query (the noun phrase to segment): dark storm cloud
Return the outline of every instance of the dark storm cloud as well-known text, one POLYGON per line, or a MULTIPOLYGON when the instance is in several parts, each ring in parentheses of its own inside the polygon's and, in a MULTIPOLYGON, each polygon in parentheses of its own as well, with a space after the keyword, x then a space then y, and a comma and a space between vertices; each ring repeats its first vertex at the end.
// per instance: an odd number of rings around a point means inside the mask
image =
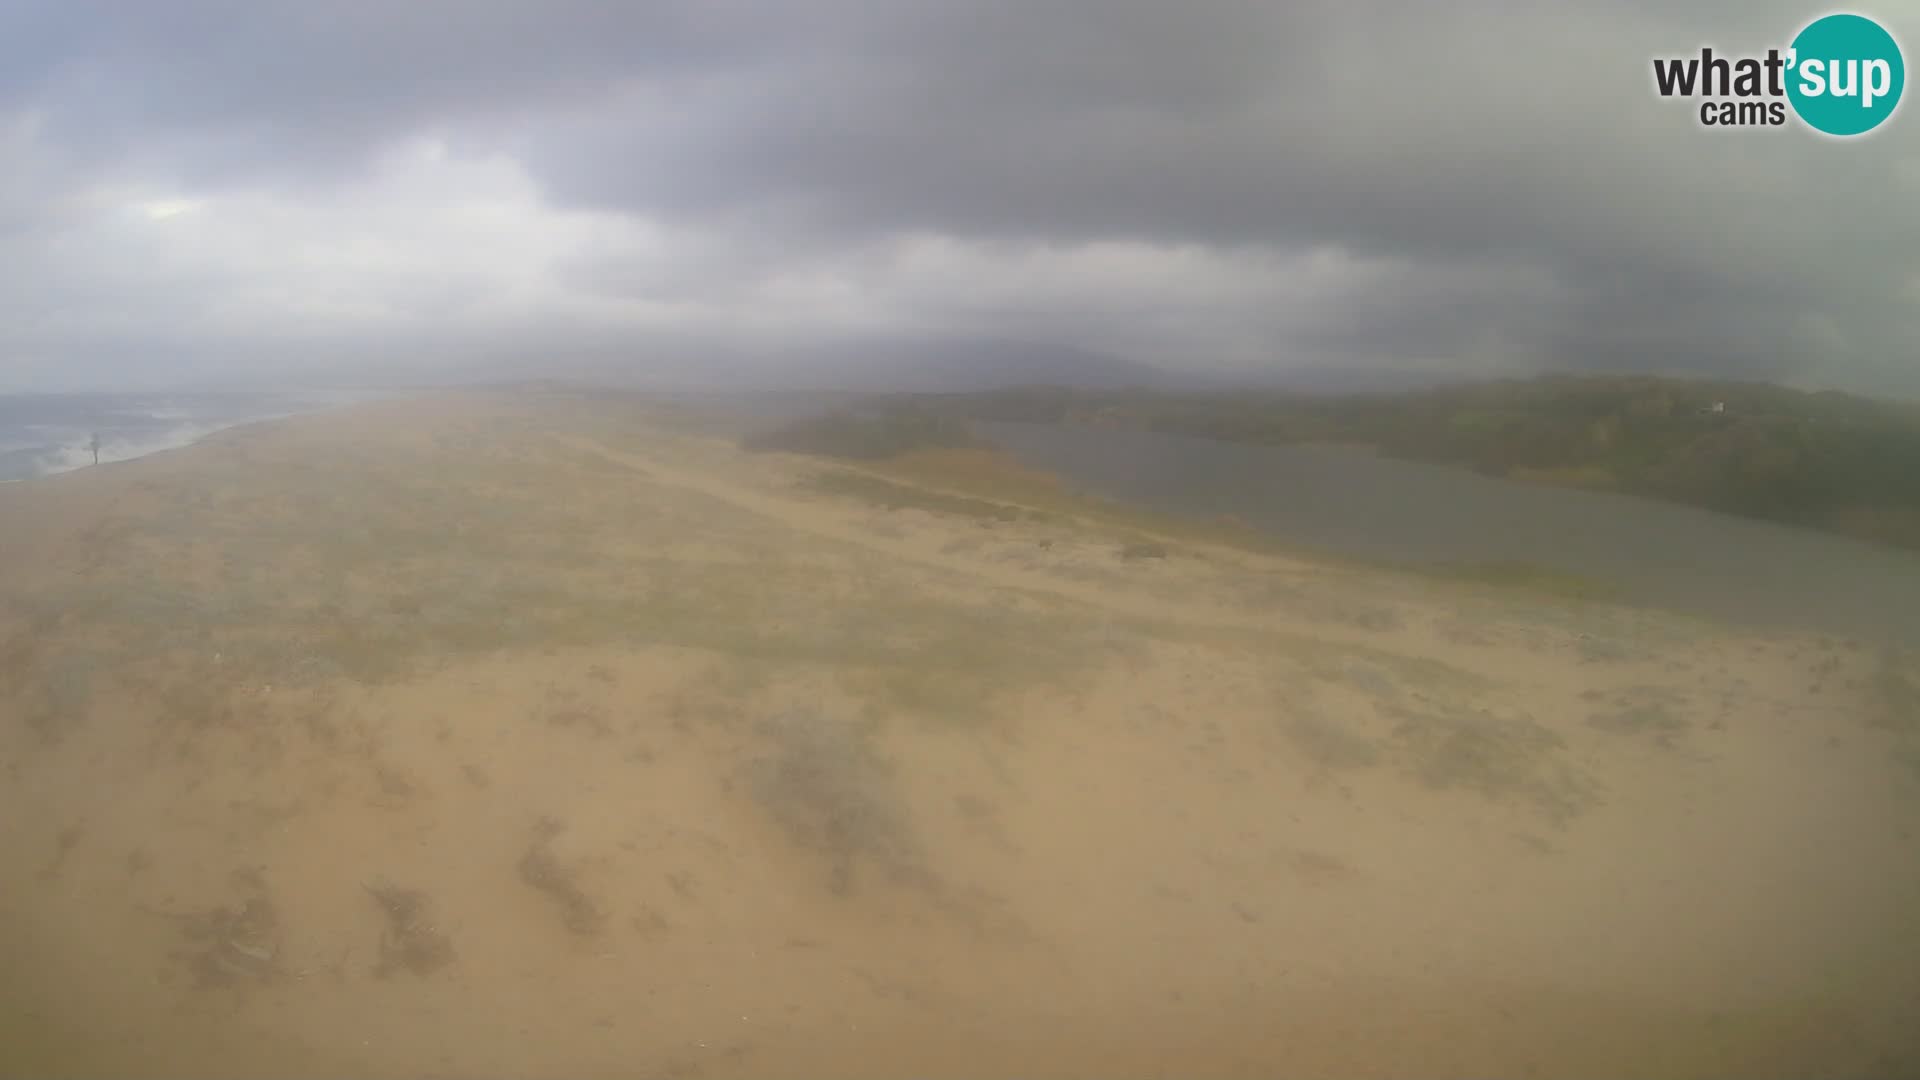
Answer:
POLYGON ((324 4, 237 0, 0 3, 0 88, 57 117, 60 141, 99 156, 148 157, 214 179, 269 174, 284 182, 357 165, 380 141, 415 129, 489 116, 509 116, 595 95, 609 83, 634 74, 658 79, 743 61, 764 43, 753 26, 720 3, 605 4, 567 0, 533 3, 492 0, 341 0, 324 4))
MULTIPOLYGON (((589 114, 544 132, 536 157, 560 197, 671 215, 761 215, 837 231, 913 229, 1070 243, 1096 238, 1286 247, 1327 244, 1366 254, 1414 257, 1442 270, 1459 260, 1510 259, 1562 280, 1574 299, 1560 324, 1535 336, 1546 360, 1614 367, 1660 364, 1782 375, 1808 359, 1794 326, 1814 313, 1867 308, 1854 336, 1889 350, 1904 343, 1886 317, 1903 309, 1920 229, 1892 207, 1913 194, 1913 144, 1890 135, 1840 147, 1797 132, 1703 133, 1685 104, 1652 100, 1647 69, 1653 54, 1682 54, 1708 40, 1754 49, 1784 42, 1799 20, 1787 5, 1732 7, 1683 19, 1647 9, 1529 5, 1136 6, 1019 4, 975 6, 970 21, 898 19, 830 62, 779 67, 662 111, 647 104, 589 114)), ((1496 324, 1534 323, 1533 312, 1494 305, 1473 315, 1496 324)), ((1434 327, 1401 318, 1407 339, 1386 348, 1419 352, 1434 327)))
POLYGON ((836 282, 954 333, 1014 331, 1203 365, 1210 348, 1242 359, 1475 364, 1491 352, 1535 366, 1694 370, 1909 386, 1920 216, 1900 212, 1920 191, 1911 115, 1870 139, 1842 145, 1799 131, 1703 133, 1686 104, 1653 97, 1648 60, 1712 45, 1746 51, 1782 44, 1814 11, 1792 3, 1606 4, 1070 0, 773 3, 399 2, 10 5, 0 0, 0 108, 37 116, 41 141, 75 169, 159 176, 209 191, 228 185, 291 191, 342 183, 398 138, 430 131, 456 147, 513 154, 554 207, 626 215, 702 237, 670 260, 591 250, 557 264, 556 279, 596 296, 684 300, 758 281, 777 292, 798 275, 836 282), (1165 274, 1208 283, 1155 306, 1154 272, 1136 258, 1119 284, 1079 261, 1035 269, 1032 289, 996 290, 993 253, 1102 248, 1164 252, 1165 274), (885 252, 902 236, 949 237, 982 253, 931 289, 885 252), (1288 304, 1307 254, 1330 249, 1362 261, 1347 289, 1288 304), (1271 289, 1238 287, 1241 273, 1272 275, 1271 289))

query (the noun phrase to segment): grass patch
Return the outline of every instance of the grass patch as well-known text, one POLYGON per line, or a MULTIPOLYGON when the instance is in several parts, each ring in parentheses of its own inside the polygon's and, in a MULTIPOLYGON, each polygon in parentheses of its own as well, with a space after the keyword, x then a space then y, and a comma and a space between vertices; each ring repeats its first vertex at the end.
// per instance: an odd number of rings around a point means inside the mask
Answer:
POLYGON ((909 509, 944 515, 1003 522, 1040 519, 1046 516, 1036 511, 1005 503, 967 496, 944 493, 915 485, 900 483, 860 473, 834 471, 819 473, 807 481, 805 488, 823 494, 860 500, 893 511, 909 509))
POLYGON ((841 681, 851 691, 893 713, 945 724, 972 723, 988 718, 1003 693, 1038 686, 1062 687, 1087 670, 1101 644, 1085 622, 1066 616, 959 607, 940 608, 927 602, 899 602, 869 611, 869 628, 876 636, 855 652, 844 653, 835 664, 846 672, 841 681))
POLYGON ((1374 767, 1382 760, 1382 751, 1375 741, 1323 718, 1315 716, 1297 716, 1288 722, 1283 730, 1294 747, 1315 763, 1330 769, 1345 770, 1374 767))
POLYGON ((751 792, 761 807, 796 846, 825 858, 829 866, 828 887, 837 896, 851 894, 860 864, 872 864, 897 876, 915 865, 916 853, 904 798, 896 787, 891 767, 872 748, 872 728, 834 716, 796 710, 773 717, 759 725, 769 751, 750 766, 751 792))
POLYGON ((563 830, 563 826, 551 820, 544 820, 536 827, 534 839, 518 863, 518 873, 521 881, 546 896, 560 908, 566 928, 575 935, 590 936, 599 934, 605 926, 604 912, 579 885, 575 871, 557 858, 551 847, 552 840, 563 830))
POLYGON ((428 897, 422 892, 383 883, 366 887, 370 896, 382 913, 385 920, 375 974, 383 978, 397 971, 405 971, 418 976, 430 975, 453 961, 454 952, 449 938, 437 929, 431 918, 428 897))
POLYGON ((1393 709, 1397 722, 1393 737, 1395 749, 1413 776, 1436 790, 1464 789, 1496 801, 1523 800, 1557 821, 1566 821, 1593 802, 1592 784, 1559 759, 1565 742, 1556 734, 1528 718, 1504 718, 1481 710, 1447 709, 1420 711, 1393 709))
POLYGON ((1690 722, 1672 708, 1671 693, 1652 687, 1641 687, 1624 692, 1615 701, 1615 708, 1590 715, 1587 722, 1590 727, 1610 734, 1650 738, 1662 746, 1670 747, 1691 728, 1690 722))
POLYGON ((919 449, 871 466, 875 470, 907 482, 979 493, 991 492, 1004 499, 1023 502, 1058 498, 1066 493, 1058 475, 1028 467, 1004 451, 982 447, 967 448, 919 449))
POLYGON ((1588 718, 1588 725, 1608 733, 1637 735, 1646 734, 1665 737, 1684 732, 1689 725, 1685 719, 1676 715, 1662 704, 1641 704, 1611 712, 1594 714, 1588 718))
POLYGON ((849 460, 876 461, 897 457, 915 450, 934 448, 965 448, 979 445, 966 424, 958 420, 908 412, 890 412, 876 415, 840 412, 797 421, 742 439, 742 448, 754 452, 786 452, 849 460))
POLYGON ((197 989, 230 988, 273 981, 282 975, 279 959, 281 928, 277 910, 267 893, 260 875, 255 869, 236 872, 232 878, 249 894, 238 906, 220 906, 175 917, 188 947, 174 954, 187 967, 197 989))

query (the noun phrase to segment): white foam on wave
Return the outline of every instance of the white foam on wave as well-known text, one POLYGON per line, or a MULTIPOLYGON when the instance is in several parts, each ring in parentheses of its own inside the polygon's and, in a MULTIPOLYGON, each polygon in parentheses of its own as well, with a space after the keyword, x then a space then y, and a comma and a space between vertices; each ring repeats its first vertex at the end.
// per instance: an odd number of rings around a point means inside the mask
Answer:
MULTIPOLYGON (((215 432, 241 422, 223 424, 185 423, 153 436, 142 438, 109 437, 102 440, 98 458, 100 464, 124 461, 190 445, 215 432)), ((94 458, 88 437, 66 442, 39 455, 37 473, 42 476, 57 474, 92 465, 94 458)))
MULTIPOLYGON (((106 415, 139 422, 135 431, 114 431, 111 422, 99 430, 99 465, 120 462, 190 445, 220 431, 248 424, 280 419, 371 399, 380 395, 368 392, 291 392, 277 395, 261 412, 209 414, 207 410, 192 411, 181 400, 157 400, 147 408, 114 410, 106 415)), ((0 454, 14 458, 10 465, 0 461, 1 482, 14 482, 73 471, 96 463, 91 445, 95 429, 70 422, 14 425, 6 434, 10 437, 0 444, 0 454)))

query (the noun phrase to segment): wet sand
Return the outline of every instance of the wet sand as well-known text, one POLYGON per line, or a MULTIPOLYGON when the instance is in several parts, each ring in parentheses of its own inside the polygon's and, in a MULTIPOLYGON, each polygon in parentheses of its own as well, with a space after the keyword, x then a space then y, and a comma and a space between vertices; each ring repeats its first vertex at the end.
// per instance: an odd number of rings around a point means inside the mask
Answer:
POLYGON ((0 489, 0 1066, 5 1075, 588 1076, 1888 1076, 1920 1071, 1920 666, 1880 645, 1386 575, 1163 536, 1164 558, 1104 521, 1061 512, 984 514, 962 501, 893 506, 819 479, 822 463, 742 453, 667 410, 608 400, 448 394, 235 429, 181 451, 0 489))

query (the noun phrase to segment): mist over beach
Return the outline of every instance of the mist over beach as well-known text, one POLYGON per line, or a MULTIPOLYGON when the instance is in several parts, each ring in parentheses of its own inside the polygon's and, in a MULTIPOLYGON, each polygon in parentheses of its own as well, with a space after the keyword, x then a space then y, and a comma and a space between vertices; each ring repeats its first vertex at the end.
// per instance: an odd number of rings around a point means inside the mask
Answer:
POLYGON ((1417 1077, 1884 1078, 1920 1075, 1920 223, 1920 162, 1899 48, 1920 26, 1781 3, 1279 4, 1248 0, 407 1, 0 0, 0 1078, 88 1078, 1417 1077))
POLYGON ((380 396, 380 391, 333 391, 241 392, 174 394, 73 393, 17 395, 0 394, 0 483, 62 473, 95 463, 92 442, 99 439, 98 463, 114 463, 185 446, 224 428, 343 405, 380 396))

